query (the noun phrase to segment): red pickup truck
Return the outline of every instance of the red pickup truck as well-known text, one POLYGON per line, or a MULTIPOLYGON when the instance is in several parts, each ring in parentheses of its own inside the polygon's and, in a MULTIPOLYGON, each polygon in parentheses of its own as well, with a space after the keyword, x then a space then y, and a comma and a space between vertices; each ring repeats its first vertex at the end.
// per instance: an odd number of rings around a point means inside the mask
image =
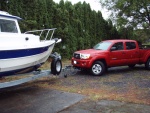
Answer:
POLYGON ((122 39, 120 40, 109 40, 103 41, 94 46, 93 49, 82 50, 74 52, 72 59, 72 65, 77 68, 84 69, 84 70, 86 69, 90 70, 93 75, 102 75, 108 68, 118 66, 123 66, 128 65, 129 67, 133 67, 137 64, 145 64, 146 69, 149 69, 150 71, 150 49, 142 47, 141 46, 137 41, 133 40, 128 40, 122 39))

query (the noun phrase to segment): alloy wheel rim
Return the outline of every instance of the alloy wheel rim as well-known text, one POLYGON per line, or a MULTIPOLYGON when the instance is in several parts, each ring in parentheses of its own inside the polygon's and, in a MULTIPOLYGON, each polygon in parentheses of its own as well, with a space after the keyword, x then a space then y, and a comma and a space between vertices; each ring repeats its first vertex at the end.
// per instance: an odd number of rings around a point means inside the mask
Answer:
POLYGON ((58 61, 56 64, 56 69, 58 73, 61 69, 61 63, 58 61))
POLYGON ((100 74, 102 70, 102 69, 101 65, 97 64, 94 64, 96 65, 93 65, 92 69, 95 74, 100 74))

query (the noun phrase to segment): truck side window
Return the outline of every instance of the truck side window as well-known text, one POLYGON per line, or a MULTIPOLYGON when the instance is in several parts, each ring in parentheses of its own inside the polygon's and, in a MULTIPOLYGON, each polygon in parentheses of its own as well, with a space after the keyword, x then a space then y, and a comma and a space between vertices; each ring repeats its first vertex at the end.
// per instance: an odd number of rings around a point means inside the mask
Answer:
POLYGON ((124 49, 123 46, 123 42, 120 42, 116 43, 111 47, 116 49, 113 49, 113 51, 117 50, 115 51, 119 50, 123 50, 124 49))
POLYGON ((137 48, 136 47, 136 46, 135 42, 126 42, 126 49, 128 50, 137 48))

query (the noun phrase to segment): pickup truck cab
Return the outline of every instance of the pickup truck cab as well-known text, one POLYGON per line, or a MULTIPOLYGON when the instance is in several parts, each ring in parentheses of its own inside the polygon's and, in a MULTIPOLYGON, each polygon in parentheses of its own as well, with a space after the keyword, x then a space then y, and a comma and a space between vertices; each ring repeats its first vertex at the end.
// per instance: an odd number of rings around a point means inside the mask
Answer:
POLYGON ((130 40, 121 39, 117 40, 109 40, 103 41, 94 46, 93 49, 82 50, 74 52, 72 59, 72 65, 77 68, 90 70, 93 75, 102 75, 108 68, 118 66, 123 66, 128 65, 129 67, 133 67, 137 64, 145 64, 146 69, 149 69, 150 71, 150 49, 142 47, 141 46, 137 41, 133 40, 130 40))

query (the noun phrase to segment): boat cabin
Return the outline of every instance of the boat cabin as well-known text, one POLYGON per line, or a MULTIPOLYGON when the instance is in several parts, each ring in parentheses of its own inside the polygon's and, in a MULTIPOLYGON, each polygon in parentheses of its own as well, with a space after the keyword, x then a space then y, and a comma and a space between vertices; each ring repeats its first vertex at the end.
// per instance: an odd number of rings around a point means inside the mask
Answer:
POLYGON ((9 14, 9 13, 2 11, 0 11, 0 33, 21 33, 18 23, 17 19, 18 20, 19 20, 22 18, 15 16, 9 14))
POLYGON ((17 16, 14 16, 6 12, 2 11, 0 11, 0 39, 1 43, 3 42, 7 42, 8 45, 8 42, 13 43, 13 42, 15 43, 17 42, 15 41, 20 42, 20 43, 22 46, 21 42, 22 43, 26 45, 28 43, 35 43, 35 42, 39 43, 41 41, 51 40, 53 36, 54 32, 56 28, 49 29, 45 29, 39 30, 28 31, 24 33, 21 33, 20 26, 19 28, 18 20, 19 20, 23 19, 17 16), (45 34, 47 35, 44 35, 44 38, 42 38, 43 36, 41 35, 45 34), (51 37, 48 39, 46 38, 51 37))
POLYGON ((0 39, 1 45, 0 43, 0 48, 4 48, 3 49, 7 47, 14 48, 19 46, 20 47, 21 45, 23 49, 23 46, 31 46, 31 43, 39 43, 40 39, 41 38, 37 35, 32 34, 34 33, 30 33, 24 34, 26 33, 21 33, 20 26, 19 28, 18 20, 21 20, 21 18, 17 16, 14 16, 6 12, 2 11, 0 11, 0 39))

